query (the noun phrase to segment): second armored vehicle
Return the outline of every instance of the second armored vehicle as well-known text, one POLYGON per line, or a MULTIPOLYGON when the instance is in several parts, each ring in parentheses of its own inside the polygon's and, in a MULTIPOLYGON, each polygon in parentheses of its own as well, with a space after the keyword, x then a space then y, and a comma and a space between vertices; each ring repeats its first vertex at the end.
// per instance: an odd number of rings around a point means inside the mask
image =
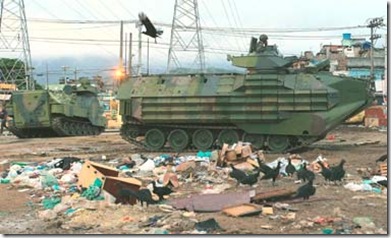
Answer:
POLYGON ((80 84, 72 86, 64 84, 60 85, 50 85, 47 90, 19 91, 13 92, 10 102, 6 105, 10 119, 8 122, 8 130, 20 138, 63 136, 97 135, 104 131, 105 125, 105 119, 103 116, 103 110, 100 106, 97 97, 97 89, 90 84, 87 80, 81 80, 80 84))

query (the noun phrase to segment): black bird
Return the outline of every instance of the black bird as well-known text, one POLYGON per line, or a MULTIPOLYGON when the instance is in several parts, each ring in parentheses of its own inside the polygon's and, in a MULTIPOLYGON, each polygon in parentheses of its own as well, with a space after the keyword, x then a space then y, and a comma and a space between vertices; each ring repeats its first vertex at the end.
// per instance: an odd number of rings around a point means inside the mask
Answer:
POLYGON ((138 196, 137 191, 133 191, 124 187, 123 184, 120 183, 120 182, 116 184, 116 185, 118 189, 118 202, 120 202, 122 204, 130 204, 130 199, 133 198, 138 199, 138 196))
POLYGON ((340 181, 340 183, 345 174, 345 170, 344 170, 343 166, 346 161, 347 160, 342 159, 338 165, 330 168, 332 175, 331 173, 331 178, 330 180, 335 182, 340 181))
POLYGON ((313 185, 313 180, 309 180, 307 183, 298 188, 298 189, 294 198, 298 198, 303 197, 303 200, 308 200, 310 196, 314 195, 316 191, 316 189, 313 185))
POLYGON ((274 186, 276 178, 278 177, 280 171, 281 161, 278 161, 277 167, 273 169, 268 166, 265 164, 259 161, 257 162, 261 164, 260 165, 259 170, 264 174, 261 178, 261 180, 265 180, 272 179, 272 182, 273 186, 274 186))
POLYGON ((288 158, 288 164, 285 169, 286 174, 289 174, 287 175, 292 176, 296 171, 295 165, 294 167, 291 162, 291 158, 288 158))
POLYGON ((233 164, 230 164, 230 166, 232 169, 232 170, 229 174, 230 177, 236 179, 237 181, 237 186, 239 185, 241 180, 242 180, 248 175, 245 172, 236 168, 235 168, 233 164))
POLYGON ((254 172, 251 174, 245 176, 245 177, 240 180, 240 183, 249 185, 251 186, 258 182, 258 178, 260 174, 260 170, 258 169, 256 169, 256 172, 254 172))
POLYGON ((164 196, 163 198, 164 195, 168 195, 172 193, 173 192, 174 192, 171 188, 167 187, 158 187, 156 186, 156 182, 154 181, 152 182, 153 186, 153 193, 157 194, 159 198, 159 201, 163 200, 164 196))
POLYGON ((385 154, 381 156, 375 161, 378 162, 384 162, 387 158, 388 160, 388 154, 385 154))
POLYGON ((302 180, 304 181, 302 182, 313 180, 315 179, 315 175, 312 171, 308 170, 307 169, 307 163, 304 162, 302 165, 301 170, 300 168, 297 172, 297 179, 302 180))
POLYGON ((146 15, 145 13, 141 12, 139 14, 139 19, 144 26, 145 26, 146 30, 147 31, 143 31, 142 33, 151 37, 155 39, 155 44, 156 42, 156 38, 163 34, 163 30, 159 29, 158 31, 146 15))
POLYGON ((331 179, 332 173, 330 169, 326 167, 325 166, 321 161, 317 161, 317 162, 321 167, 322 168, 321 173, 324 178, 326 182, 331 181, 331 179))
POLYGON ((377 183, 387 188, 388 186, 388 181, 386 180, 379 180, 381 181, 377 181, 377 183))
POLYGON ((148 208, 149 203, 150 204, 155 204, 158 202, 152 199, 152 195, 149 189, 142 189, 137 192, 137 197, 140 202, 141 202, 141 206, 143 206, 143 202, 146 202, 148 208))

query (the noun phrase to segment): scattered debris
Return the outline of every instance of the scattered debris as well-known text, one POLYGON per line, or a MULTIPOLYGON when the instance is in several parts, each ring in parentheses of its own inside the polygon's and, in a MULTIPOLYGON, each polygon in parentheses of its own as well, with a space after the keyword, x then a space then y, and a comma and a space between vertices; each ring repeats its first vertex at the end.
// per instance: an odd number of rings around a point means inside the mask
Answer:
POLYGON ((226 207, 246 203, 250 203, 250 194, 247 192, 240 191, 238 192, 234 192, 219 194, 205 194, 197 195, 193 194, 187 198, 173 199, 169 201, 170 205, 177 209, 185 209, 189 211, 204 212, 215 212, 220 211, 226 207))

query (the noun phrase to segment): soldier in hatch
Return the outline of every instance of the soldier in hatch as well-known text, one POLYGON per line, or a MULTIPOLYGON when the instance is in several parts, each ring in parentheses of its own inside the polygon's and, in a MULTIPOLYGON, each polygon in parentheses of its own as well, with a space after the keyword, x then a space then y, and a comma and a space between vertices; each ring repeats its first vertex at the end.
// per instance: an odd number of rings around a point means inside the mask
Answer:
POLYGON ((267 42, 268 38, 268 36, 264 34, 262 34, 261 36, 260 34, 259 41, 257 44, 256 51, 258 53, 264 51, 264 50, 268 44, 267 42))

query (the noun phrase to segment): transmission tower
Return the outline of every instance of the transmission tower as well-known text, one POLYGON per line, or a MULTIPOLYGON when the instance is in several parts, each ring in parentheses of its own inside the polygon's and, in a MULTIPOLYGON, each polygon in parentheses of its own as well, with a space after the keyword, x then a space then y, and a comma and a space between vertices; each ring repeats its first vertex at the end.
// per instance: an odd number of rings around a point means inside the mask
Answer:
POLYGON ((17 84, 18 88, 24 83, 26 89, 33 89, 35 88, 32 71, 32 65, 30 47, 24 1, 22 0, 0 0, 0 52, 1 56, 0 61, 0 81, 17 84))
POLYGON ((176 0, 175 3, 174 13, 171 32, 170 46, 169 50, 167 68, 167 72, 173 69, 174 64, 177 67, 181 67, 181 62, 178 57, 180 51, 188 53, 194 55, 195 51, 197 54, 194 60, 194 64, 192 65, 197 65, 200 71, 204 73, 205 67, 205 61, 200 22, 198 6, 197 0, 176 0), (195 32, 191 29, 196 29, 195 32))

